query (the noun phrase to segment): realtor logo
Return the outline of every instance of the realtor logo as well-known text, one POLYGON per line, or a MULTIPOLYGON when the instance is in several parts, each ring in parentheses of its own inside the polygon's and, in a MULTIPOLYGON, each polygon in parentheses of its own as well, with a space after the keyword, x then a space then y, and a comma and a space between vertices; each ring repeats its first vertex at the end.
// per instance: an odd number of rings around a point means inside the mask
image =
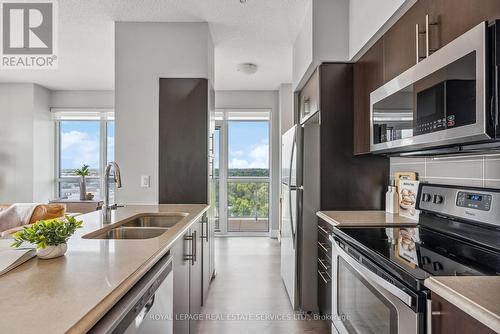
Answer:
POLYGON ((1 34, 1 58, 0 67, 3 69, 48 69, 57 67, 57 45, 56 41, 57 31, 57 3, 52 0, 48 0, 36 2, 22 2, 17 0, 5 1, 0 0, 1 34))

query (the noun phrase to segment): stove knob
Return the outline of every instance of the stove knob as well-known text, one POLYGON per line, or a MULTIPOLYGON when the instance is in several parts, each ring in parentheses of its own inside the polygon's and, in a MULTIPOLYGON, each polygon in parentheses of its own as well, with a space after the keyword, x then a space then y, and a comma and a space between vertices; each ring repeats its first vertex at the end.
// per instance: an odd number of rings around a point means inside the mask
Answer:
POLYGON ((435 272, 436 270, 436 272, 441 270, 443 269, 443 265, 440 262, 436 261, 437 262, 433 262, 433 268, 435 272))
POLYGON ((443 196, 439 195, 434 195, 433 202, 433 203, 438 204, 442 204, 444 200, 443 196))
POLYGON ((425 202, 430 202, 431 200, 431 195, 428 193, 423 193, 422 197, 422 201, 425 202))

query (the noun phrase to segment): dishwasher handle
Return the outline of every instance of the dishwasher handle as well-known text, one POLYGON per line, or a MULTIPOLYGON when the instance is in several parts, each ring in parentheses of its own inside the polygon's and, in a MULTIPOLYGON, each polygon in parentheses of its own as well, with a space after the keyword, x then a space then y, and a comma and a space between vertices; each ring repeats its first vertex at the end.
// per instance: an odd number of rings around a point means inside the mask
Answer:
POLYGON ((146 316, 149 312, 153 306, 155 302, 155 295, 153 295, 141 310, 137 315, 135 319, 136 322, 142 323, 146 317, 146 316))

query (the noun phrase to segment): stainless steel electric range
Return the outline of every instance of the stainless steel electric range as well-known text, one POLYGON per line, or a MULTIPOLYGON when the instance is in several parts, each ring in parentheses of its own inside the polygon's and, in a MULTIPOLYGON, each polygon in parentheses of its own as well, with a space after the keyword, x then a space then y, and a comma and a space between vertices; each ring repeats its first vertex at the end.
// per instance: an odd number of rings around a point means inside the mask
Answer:
POLYGON ((340 333, 430 333, 430 292, 424 285, 424 280, 431 276, 500 275, 500 189, 488 189, 439 185, 421 183, 419 189, 417 199, 417 207, 420 211, 417 227, 365 228, 336 227, 331 237, 334 246, 332 250, 332 266, 334 281, 332 288, 333 330, 340 333))

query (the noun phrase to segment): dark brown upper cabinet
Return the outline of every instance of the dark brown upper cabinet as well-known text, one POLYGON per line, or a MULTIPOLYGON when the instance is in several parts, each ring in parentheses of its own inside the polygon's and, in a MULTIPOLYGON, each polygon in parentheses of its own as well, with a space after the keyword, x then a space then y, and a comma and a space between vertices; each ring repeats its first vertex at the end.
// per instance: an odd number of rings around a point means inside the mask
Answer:
POLYGON ((419 40, 419 53, 420 57, 425 57, 425 17, 429 11, 427 3, 427 0, 420 0, 393 26, 389 29, 383 37, 384 78, 383 83, 387 82, 411 67, 416 64, 416 57, 417 40, 416 26, 418 23, 420 32, 418 36, 419 40))
POLYGON ((474 27, 483 21, 488 21, 496 19, 500 19, 500 0, 425 0, 430 14, 438 24, 435 30, 437 36, 433 36, 437 41, 439 47, 442 47, 474 27))
POLYGON ((161 78, 159 85, 159 204, 203 204, 208 203, 208 125, 209 92, 207 79, 189 78, 161 78))
POLYGON ((356 63, 354 69, 354 120, 354 154, 365 154, 370 152, 370 93, 416 64, 417 60, 417 37, 419 42, 418 58, 423 59, 427 55, 426 40, 426 32, 428 33, 429 45, 429 53, 432 54, 433 49, 439 49, 469 30, 481 22, 500 18, 500 0, 418 0, 356 63), (430 27, 426 30, 426 16, 429 18, 430 27), (416 26, 418 23, 420 33, 417 34, 416 26))
POLYGON ((371 92, 381 86, 384 82, 384 65, 383 60, 384 40, 380 39, 354 65, 354 154, 360 154, 369 153, 370 149, 370 103, 369 96, 371 92))

